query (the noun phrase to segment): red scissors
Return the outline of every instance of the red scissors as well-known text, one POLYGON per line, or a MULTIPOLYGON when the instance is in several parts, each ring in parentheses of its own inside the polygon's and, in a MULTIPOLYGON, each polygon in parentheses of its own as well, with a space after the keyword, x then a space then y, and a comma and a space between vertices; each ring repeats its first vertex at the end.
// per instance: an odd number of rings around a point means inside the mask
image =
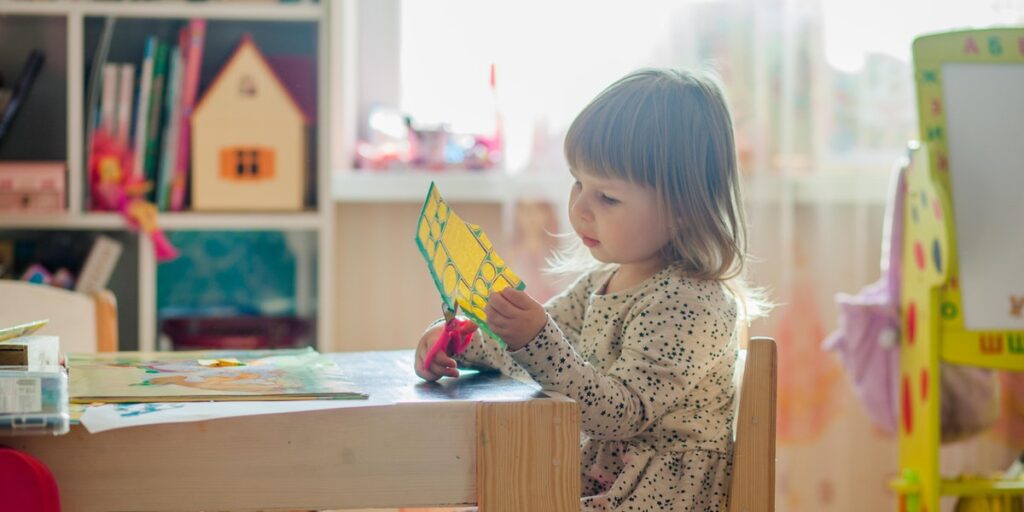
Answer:
POLYGON ((477 327, 474 323, 468 320, 457 318, 458 302, 453 307, 449 308, 446 303, 441 306, 445 320, 444 328, 438 338, 431 347, 422 362, 423 370, 428 373, 430 365, 439 351, 444 350, 447 355, 455 355, 464 351, 472 341, 472 337, 477 327))

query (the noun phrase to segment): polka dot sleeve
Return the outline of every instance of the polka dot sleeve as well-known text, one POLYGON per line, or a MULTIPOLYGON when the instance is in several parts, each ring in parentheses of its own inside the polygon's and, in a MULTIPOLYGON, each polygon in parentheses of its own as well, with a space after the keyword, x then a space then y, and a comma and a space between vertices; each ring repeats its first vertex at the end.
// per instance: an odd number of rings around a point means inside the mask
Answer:
MULTIPOLYGON (((591 285, 591 280, 589 274, 580 277, 571 285, 558 295, 552 298, 545 305, 545 310, 560 323, 569 340, 578 339, 591 285)), ((496 369, 510 376, 521 378, 529 378, 522 368, 513 360, 509 352, 496 341, 478 332, 471 343, 463 353, 454 357, 460 365, 470 367, 496 369)))
MULTIPOLYGON (((691 402, 691 392, 715 366, 727 356, 735 320, 735 306, 731 304, 710 304, 692 290, 685 290, 691 297, 653 291, 639 298, 629 310, 613 343, 622 343, 615 360, 605 362, 606 371, 602 371, 582 356, 570 343, 553 314, 539 335, 521 350, 512 353, 513 359, 544 387, 571 397, 581 403, 583 431, 593 439, 618 440, 631 438, 645 431, 656 421, 669 412, 680 408, 699 409, 703 404, 691 402), (711 306, 722 306, 723 310, 711 306)), ((591 304, 593 320, 600 323, 604 315, 599 304, 591 304)))

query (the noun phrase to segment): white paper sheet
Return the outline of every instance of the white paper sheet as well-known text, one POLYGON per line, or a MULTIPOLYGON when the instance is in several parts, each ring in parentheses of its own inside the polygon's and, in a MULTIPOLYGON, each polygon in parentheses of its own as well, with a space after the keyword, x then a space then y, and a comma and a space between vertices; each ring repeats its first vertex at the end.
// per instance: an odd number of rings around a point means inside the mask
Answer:
POLYGON ((199 421, 233 417, 323 410, 367 405, 367 401, 347 400, 303 400, 295 401, 200 402, 113 404, 88 407, 82 415, 80 421, 91 434, 114 429, 146 425, 199 421))

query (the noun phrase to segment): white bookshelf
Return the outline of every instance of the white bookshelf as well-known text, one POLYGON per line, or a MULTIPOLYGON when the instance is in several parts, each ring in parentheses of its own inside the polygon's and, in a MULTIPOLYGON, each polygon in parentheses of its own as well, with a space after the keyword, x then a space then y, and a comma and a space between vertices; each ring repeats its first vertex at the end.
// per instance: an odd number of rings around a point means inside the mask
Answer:
MULTIPOLYGON (((342 19, 341 12, 331 13, 332 9, 341 9, 341 2, 304 3, 240 2, 188 2, 179 0, 136 2, 81 0, 24 1, 0 0, 0 19, 22 16, 43 19, 64 20, 67 55, 67 212, 55 215, 0 215, 0 231, 29 230, 43 232, 58 230, 116 232, 131 229, 117 213, 89 213, 84 203, 87 184, 83 159, 85 142, 83 126, 85 103, 85 22, 87 18, 113 17, 132 20, 149 19, 166 20, 198 18, 245 22, 311 22, 319 29, 316 43, 317 89, 317 117, 320 121, 314 131, 317 139, 316 180, 319 185, 315 210, 300 212, 219 213, 191 212, 160 213, 158 224, 166 231, 242 231, 265 230, 316 234, 316 271, 297 257, 296 294, 307 293, 316 286, 315 297, 296 297, 296 303, 315 307, 317 324, 316 341, 318 346, 331 347, 333 299, 330 284, 332 280, 334 204, 330 184, 329 150, 331 137, 329 80, 333 70, 329 57, 331 42, 329 19, 342 19), (314 275, 320 285, 313 283, 314 275)), ((121 333, 122 340, 137 337, 139 350, 157 350, 156 272, 157 266, 149 239, 142 234, 137 238, 138 266, 137 273, 138 303, 119 303, 119 314, 135 314, 138 319, 138 333, 121 333)))
POLYGON ((317 21, 324 18, 325 7, 320 4, 281 4, 262 2, 189 2, 181 0, 160 2, 150 1, 128 3, 109 0, 55 0, 47 2, 36 1, 0 0, 0 9, 5 14, 52 16, 115 16, 121 18, 195 18, 239 20, 310 21, 317 21))

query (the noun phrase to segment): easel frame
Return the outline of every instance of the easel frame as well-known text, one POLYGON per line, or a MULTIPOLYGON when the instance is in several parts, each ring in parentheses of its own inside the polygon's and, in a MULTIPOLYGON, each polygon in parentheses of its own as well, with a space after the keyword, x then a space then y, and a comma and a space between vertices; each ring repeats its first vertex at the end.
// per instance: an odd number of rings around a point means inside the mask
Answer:
POLYGON ((1024 65, 1024 27, 961 31, 924 36, 914 41, 914 68, 917 93, 920 136, 924 143, 912 146, 906 177, 900 309, 901 313, 899 461, 902 474, 892 485, 899 495, 899 510, 907 512, 938 512, 940 496, 1024 494, 1024 482, 992 479, 940 479, 940 362, 944 362, 1015 371, 1024 371, 1024 331, 975 331, 964 328, 950 175, 948 130, 944 103, 942 65, 953 63, 1010 63, 1024 65))

